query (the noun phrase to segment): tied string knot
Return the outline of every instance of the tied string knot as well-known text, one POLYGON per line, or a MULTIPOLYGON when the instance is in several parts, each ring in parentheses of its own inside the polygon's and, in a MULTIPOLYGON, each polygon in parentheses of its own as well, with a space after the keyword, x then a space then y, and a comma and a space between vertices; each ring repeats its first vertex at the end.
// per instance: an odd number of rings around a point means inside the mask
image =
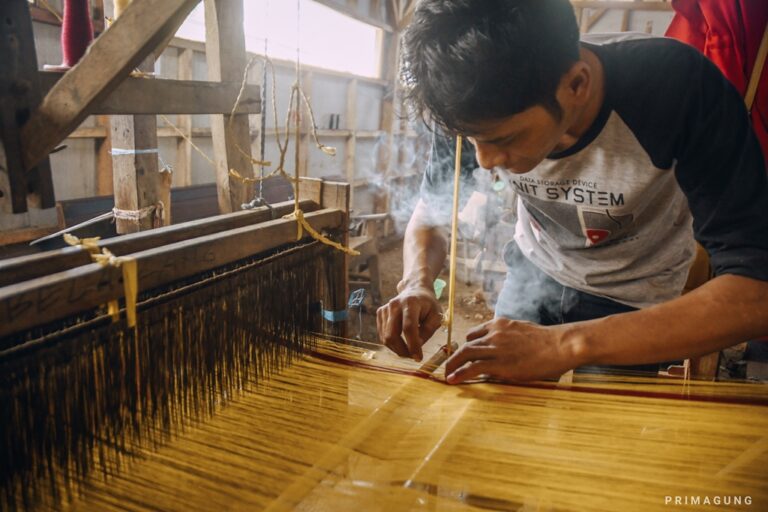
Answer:
POLYGON ((328 238, 314 229, 305 218, 302 209, 297 209, 293 212, 283 217, 286 219, 292 219, 297 221, 297 240, 300 240, 303 236, 303 232, 306 231, 311 237, 320 242, 352 256, 357 256, 361 253, 355 250, 345 246, 328 238))
POLYGON ((164 203, 159 200, 157 204, 142 208, 138 210, 125 210, 117 208, 113 208, 113 214, 115 219, 122 220, 138 224, 145 218, 151 214, 154 214, 153 221, 153 227, 156 228, 161 227, 165 225, 165 210, 164 203))
MULTIPOLYGON (((68 245, 86 250, 90 255, 93 262, 105 267, 112 267, 121 269, 122 273, 127 323, 128 327, 135 327, 137 322, 138 274, 137 262, 134 258, 126 256, 119 257, 114 255, 109 249, 99 247, 99 237, 81 239, 68 233, 64 233, 64 240, 68 245)), ((107 309, 114 322, 118 321, 120 316, 119 300, 115 299, 107 302, 107 309)))

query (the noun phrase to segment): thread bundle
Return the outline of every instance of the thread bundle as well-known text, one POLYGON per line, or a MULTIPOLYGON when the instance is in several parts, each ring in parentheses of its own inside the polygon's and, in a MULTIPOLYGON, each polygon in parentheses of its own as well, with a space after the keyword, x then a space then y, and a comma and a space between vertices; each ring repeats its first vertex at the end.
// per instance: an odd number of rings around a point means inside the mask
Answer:
POLYGON ((78 63, 87 50, 94 37, 93 25, 90 17, 89 0, 65 0, 61 39, 63 60, 62 67, 72 67, 78 63))

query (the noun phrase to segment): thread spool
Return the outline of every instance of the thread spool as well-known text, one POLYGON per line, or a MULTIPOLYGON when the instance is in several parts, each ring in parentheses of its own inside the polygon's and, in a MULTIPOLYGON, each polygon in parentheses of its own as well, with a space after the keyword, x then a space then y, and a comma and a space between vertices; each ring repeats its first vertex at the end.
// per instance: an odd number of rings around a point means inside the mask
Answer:
POLYGON ((62 66, 68 68, 76 65, 83 56, 94 37, 92 21, 90 15, 89 0, 65 0, 61 39, 63 59, 62 66))

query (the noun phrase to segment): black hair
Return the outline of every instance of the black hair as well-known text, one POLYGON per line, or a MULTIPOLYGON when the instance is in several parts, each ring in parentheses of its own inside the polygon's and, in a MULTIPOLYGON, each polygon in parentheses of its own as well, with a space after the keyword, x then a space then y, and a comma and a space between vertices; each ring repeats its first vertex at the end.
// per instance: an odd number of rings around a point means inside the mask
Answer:
POLYGON ((421 0, 415 10, 413 20, 403 35, 401 76, 405 89, 405 98, 415 113, 429 125, 433 123, 448 133, 463 132, 473 123, 511 116, 536 105, 544 106, 558 121, 562 116, 562 109, 555 95, 561 78, 579 58, 579 31, 573 9, 568 0, 421 0))

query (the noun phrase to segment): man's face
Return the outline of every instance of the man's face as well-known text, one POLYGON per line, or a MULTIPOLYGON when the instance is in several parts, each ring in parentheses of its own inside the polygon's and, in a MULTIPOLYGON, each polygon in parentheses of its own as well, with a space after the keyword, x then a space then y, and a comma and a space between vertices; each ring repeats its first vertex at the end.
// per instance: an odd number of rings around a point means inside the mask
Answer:
POLYGON ((558 120, 542 106, 534 106, 522 112, 509 117, 473 124, 468 138, 475 147, 477 160, 480 166, 487 169, 500 167, 516 174, 523 174, 529 172, 554 151, 565 149, 569 145, 563 138, 572 119, 572 112, 564 111, 562 119, 558 120))

